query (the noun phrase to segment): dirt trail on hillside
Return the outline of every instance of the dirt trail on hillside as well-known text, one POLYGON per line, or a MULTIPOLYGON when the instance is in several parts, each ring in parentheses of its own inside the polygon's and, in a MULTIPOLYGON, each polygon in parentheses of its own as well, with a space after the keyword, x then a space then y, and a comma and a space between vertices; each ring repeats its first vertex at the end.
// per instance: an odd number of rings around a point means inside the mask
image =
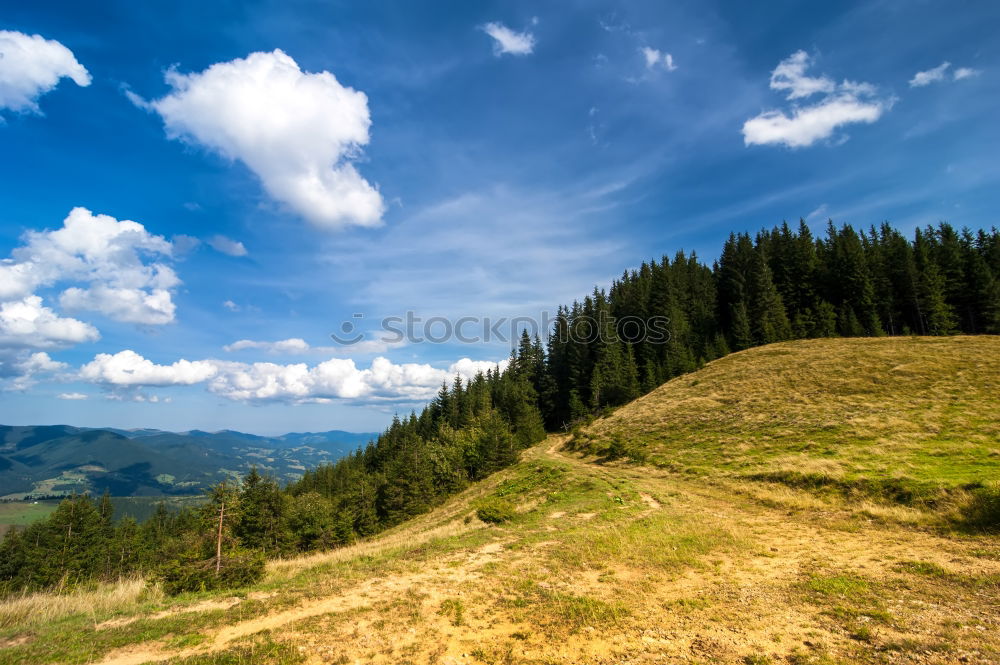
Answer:
MULTIPOLYGON (((556 460, 592 477, 615 483, 624 477, 634 486, 645 509, 636 519, 665 515, 732 528, 743 549, 710 552, 704 565, 692 566, 665 580, 624 568, 612 571, 620 584, 644 584, 646 605, 630 608, 630 616, 644 628, 607 632, 595 620, 557 639, 547 639, 544 628, 515 619, 494 570, 518 571, 532 565, 546 565, 543 555, 556 540, 521 549, 498 541, 435 559, 421 572, 371 579, 332 595, 207 632, 204 644, 184 650, 171 650, 158 643, 127 648, 96 662, 100 665, 137 665, 223 651, 242 639, 266 630, 283 640, 293 640, 311 664, 330 662, 437 662, 446 665, 485 662, 643 663, 706 660, 737 663, 758 653, 777 662, 801 651, 818 657, 828 654, 856 661, 852 654, 868 640, 912 645, 888 658, 894 663, 1000 663, 1000 642, 987 636, 1000 634, 1000 601, 994 587, 961 589, 962 599, 914 595, 899 571, 901 563, 917 561, 964 575, 1000 575, 1000 561, 970 556, 970 543, 916 530, 851 523, 834 514, 801 514, 757 503, 726 488, 645 467, 599 465, 564 450, 568 436, 555 436, 525 454, 527 458, 556 460), (833 610, 810 599, 809 576, 820 576, 814 584, 823 594, 826 583, 844 597, 822 598, 833 610), (319 633, 301 626, 306 618, 326 622, 319 633), (338 615, 368 609, 346 621, 338 623, 338 615), (856 613, 846 623, 829 612, 856 613), (937 651, 939 643, 950 640, 952 651, 937 651), (871 609, 860 607, 854 593, 873 605, 871 609), (883 597, 867 599, 867 584, 883 597), (894 619, 876 623, 881 611, 894 619)), ((558 597, 599 597, 615 591, 597 571, 537 585, 558 597)), ((548 524, 564 524, 563 512, 548 513, 548 524)), ((456 521, 464 512, 450 506, 456 521)))
MULTIPOLYGON (((133 647, 117 652, 102 660, 94 661, 100 665, 139 665, 143 663, 175 660, 195 655, 221 651, 240 639, 265 631, 274 631, 299 621, 323 615, 346 612, 397 598, 413 589, 421 589, 423 593, 436 596, 438 590, 475 580, 480 575, 476 570, 494 558, 502 551, 502 543, 491 543, 474 551, 444 560, 427 572, 401 575, 367 581, 337 595, 306 602, 290 609, 236 623, 211 632, 207 645, 178 651, 165 649, 158 645, 133 647)), ((205 608, 194 606, 184 611, 196 612, 205 608)))

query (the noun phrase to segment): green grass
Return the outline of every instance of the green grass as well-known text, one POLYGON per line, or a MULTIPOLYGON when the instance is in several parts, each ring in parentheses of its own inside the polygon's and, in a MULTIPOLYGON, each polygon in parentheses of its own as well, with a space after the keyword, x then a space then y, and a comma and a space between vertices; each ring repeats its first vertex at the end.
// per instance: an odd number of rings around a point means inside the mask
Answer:
POLYGON ((638 519, 611 524, 601 529, 581 528, 578 532, 569 534, 561 545, 553 549, 553 555, 561 564, 576 568, 599 567, 615 564, 669 571, 696 564, 702 557, 717 549, 735 546, 738 542, 729 532, 706 523, 698 523, 669 514, 655 514, 638 519))
POLYGON ((305 656, 292 644, 274 641, 267 632, 247 642, 216 653, 205 654, 192 656, 184 659, 170 661, 179 665, 296 665, 305 661, 305 656))
POLYGON ((450 598, 442 602, 437 614, 449 616, 452 626, 460 626, 464 624, 464 605, 461 599, 455 598, 450 598))
POLYGON ((916 561, 907 561, 899 563, 898 567, 900 570, 920 575, 945 578, 948 577, 948 572, 941 566, 932 562, 916 561))
POLYGON ((807 581, 807 587, 812 591, 827 596, 835 596, 845 598, 854 598, 868 593, 871 587, 869 581, 854 575, 843 574, 830 576, 818 575, 811 575, 807 581))
POLYGON ((514 505, 503 499, 490 497, 479 504, 476 510, 477 517, 482 521, 491 524, 501 524, 515 518, 517 514, 514 505))
POLYGON ((626 604, 619 600, 607 600, 587 595, 554 590, 533 580, 521 580, 510 586, 508 595, 502 603, 509 609, 520 610, 518 616, 527 622, 544 624, 551 630, 562 630, 573 633, 585 627, 606 630, 621 626, 632 614, 626 604))
POLYGON ((164 639, 170 636, 187 635, 198 630, 226 624, 233 616, 223 611, 200 613, 194 616, 179 616, 156 620, 142 619, 123 627, 97 631, 93 630, 94 622, 90 617, 76 615, 56 621, 28 634, 31 638, 27 643, 0 650, 0 664, 11 665, 26 663, 62 663, 71 664, 86 663, 113 650, 141 642, 164 639))
POLYGON ((747 350, 713 362, 693 374, 678 377, 644 397, 577 431, 570 446, 604 460, 621 459, 650 464, 681 473, 712 477, 724 476, 782 483, 814 491, 933 509, 968 503, 963 519, 971 525, 987 528, 1000 524, 1000 489, 990 483, 1000 476, 1000 414, 996 397, 1000 392, 1000 336, 935 338, 827 339, 788 342, 747 350))
POLYGON ((46 517, 54 511, 60 502, 56 500, 46 500, 35 503, 31 502, 0 502, 0 537, 9 526, 25 526, 33 522, 46 517))

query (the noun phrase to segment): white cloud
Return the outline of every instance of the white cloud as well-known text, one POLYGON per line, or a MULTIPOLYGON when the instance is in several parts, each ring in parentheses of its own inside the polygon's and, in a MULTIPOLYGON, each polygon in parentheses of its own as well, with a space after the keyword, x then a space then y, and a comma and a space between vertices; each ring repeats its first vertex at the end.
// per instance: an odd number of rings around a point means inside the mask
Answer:
POLYGON ((226 352, 232 352, 252 349, 253 350, 264 350, 270 353, 281 354, 297 354, 308 353, 311 349, 310 345, 304 340, 300 338, 291 338, 274 342, 258 341, 243 339, 223 347, 226 352))
POLYGON ((805 98, 818 93, 832 93, 836 87, 835 82, 826 77, 815 78, 807 76, 805 72, 812 63, 811 59, 805 51, 799 50, 778 64, 772 73, 770 81, 770 88, 779 91, 788 90, 788 100, 805 98))
POLYGON ((499 57, 504 54, 521 55, 527 55, 533 52, 535 41, 534 35, 529 32, 517 32, 498 22, 490 22, 481 26, 482 30, 494 40, 493 49, 495 55, 499 57))
POLYGON ((831 97, 816 105, 802 108, 795 108, 790 116, 781 111, 767 111, 747 121, 742 128, 746 145, 784 144, 789 147, 807 147, 819 140, 829 138, 838 127, 852 123, 872 123, 879 119, 888 106, 880 101, 865 102, 852 95, 846 94, 831 97))
POLYGON ((224 308, 232 312, 237 312, 241 310, 240 306, 231 300, 225 300, 222 304, 224 308))
MULTIPOLYGON (((498 365, 464 358, 443 369, 426 364, 408 363, 397 364, 383 357, 376 357, 367 368, 359 368, 352 359, 332 358, 312 366, 305 363, 282 364, 266 362, 245 363, 214 360, 179 360, 169 365, 158 365, 129 349, 113 354, 99 354, 79 370, 78 378, 101 386, 115 399, 152 400, 138 391, 146 387, 188 385, 207 383, 208 391, 230 400, 257 403, 269 402, 306 403, 343 399, 367 402, 420 401, 433 398, 442 382, 452 380, 455 374, 467 379, 498 365)), ((498 366, 505 369, 506 359, 498 366)))
POLYGON ((961 67, 954 70, 953 75, 954 80, 957 81, 977 76, 982 72, 978 70, 966 67, 961 67))
POLYGON ((5 349, 31 348, 42 349, 62 348, 76 344, 95 341, 100 338, 99 332, 92 326, 76 319, 61 317, 42 304, 42 297, 31 295, 20 299, 0 303, 0 348, 5 349))
POLYGON ((60 297, 60 306, 69 311, 98 311, 115 320, 125 322, 150 325, 163 325, 174 321, 176 308, 169 291, 158 289, 148 292, 141 289, 117 288, 99 284, 86 289, 71 287, 65 290, 60 297))
POLYGON ((917 72, 909 82, 910 87, 923 87, 935 82, 943 81, 946 75, 946 71, 952 64, 946 61, 936 67, 925 71, 917 72))
POLYGON ((104 353, 99 354, 89 363, 80 368, 79 375, 81 379, 97 384, 112 386, 155 386, 190 385, 203 382, 216 375, 218 369, 212 361, 197 361, 179 360, 169 365, 157 365, 131 350, 124 350, 113 355, 104 353))
POLYGON ((172 269, 160 261, 149 261, 149 257, 171 258, 173 245, 161 236, 152 235, 139 223, 128 220, 119 221, 107 215, 95 215, 85 208, 77 207, 70 212, 61 228, 53 231, 30 231, 24 235, 24 244, 13 251, 10 259, 0 261, 0 302, 26 298, 39 288, 66 282, 84 282, 86 287, 71 286, 60 294, 60 305, 68 309, 98 311, 115 320, 145 324, 165 324, 173 321, 175 308, 171 291, 181 283, 172 269))
POLYGON ((63 400, 76 401, 80 401, 88 399, 88 395, 83 393, 75 392, 70 392, 68 393, 61 393, 56 396, 59 399, 63 400))
POLYGON ((215 235, 206 241, 215 250, 227 255, 237 257, 247 256, 248 252, 242 242, 233 240, 221 235, 215 235))
POLYGON ((61 371, 68 367, 66 363, 55 361, 45 352, 35 352, 17 359, 9 363, 14 371, 14 377, 10 384, 10 388, 14 390, 24 390, 34 385, 37 381, 37 376, 61 371))
POLYGON ((640 50, 644 57, 647 69, 652 69, 656 67, 661 66, 669 71, 674 71, 677 69, 672 54, 662 52, 657 49, 643 46, 640 50))
POLYGON ((312 346, 301 338, 291 338, 272 342, 243 339, 222 347, 227 352, 235 352, 247 350, 261 350, 273 355, 300 355, 313 354, 336 355, 361 355, 375 353, 383 353, 391 349, 405 346, 403 342, 387 342, 380 340, 362 340, 354 344, 338 346, 312 346))
POLYGON ((168 136, 204 146, 229 159, 242 161, 258 176, 267 192, 319 227, 332 230, 346 225, 379 226, 385 207, 381 194, 357 172, 353 162, 360 156, 360 148, 369 142, 370 118, 366 94, 342 85, 331 72, 304 73, 295 61, 279 49, 269 53, 255 52, 245 58, 216 64, 199 73, 183 74, 175 70, 167 71, 166 80, 173 90, 166 97, 148 102, 136 100, 142 107, 154 110, 162 117, 168 136))
POLYGON ((807 106, 794 105, 788 110, 770 110, 746 121, 742 129, 745 145, 759 145, 778 144, 794 148, 810 146, 818 141, 830 138, 837 129, 847 124, 876 122, 892 105, 893 99, 878 99, 876 87, 868 83, 845 80, 838 86, 826 77, 813 78, 805 74, 811 60, 804 51, 798 51, 780 63, 772 73, 770 87, 775 90, 788 91, 787 100, 800 99, 820 93, 826 95, 819 101, 807 106))
MULTIPOLYGON (((310 367, 304 363, 285 365, 273 363, 219 363, 219 374, 209 382, 209 391, 231 400, 249 402, 283 402, 296 403, 323 402, 339 399, 374 402, 385 401, 421 401, 433 398, 443 381, 450 381, 457 374, 467 379, 496 366, 495 363, 462 359, 445 369, 439 369, 427 364, 408 363, 396 364, 383 357, 376 357, 368 368, 359 369, 351 359, 334 358, 310 367)), ((499 364, 505 368, 507 360, 499 364)))
POLYGON ((91 78, 87 70, 77 61, 72 52, 58 41, 45 39, 39 35, 28 35, 14 31, 0 30, 0 109, 7 109, 17 112, 39 112, 38 97, 55 88, 63 76, 72 79, 78 86, 90 86, 91 78))

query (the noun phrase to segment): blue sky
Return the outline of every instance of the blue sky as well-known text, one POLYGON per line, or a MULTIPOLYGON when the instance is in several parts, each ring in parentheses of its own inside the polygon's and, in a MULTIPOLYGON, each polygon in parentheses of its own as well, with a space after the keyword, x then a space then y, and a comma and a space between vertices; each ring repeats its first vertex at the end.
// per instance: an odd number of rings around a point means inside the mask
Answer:
POLYGON ((770 3, 767 12, 742 2, 416 3, 299 2, 23 3, 0 13, 0 383, 0 423, 246 430, 263 433, 329 429, 380 430, 395 411, 421 404, 445 375, 471 372, 507 357, 507 343, 379 344, 378 321, 384 316, 540 316, 649 258, 684 248, 711 262, 728 233, 804 218, 820 232, 828 219, 864 226, 887 220, 906 230, 944 220, 972 228, 996 225, 1000 170, 1000 41, 1000 4, 983 2, 770 3), (368 333, 368 344, 339 348, 329 337, 346 320, 368 333))

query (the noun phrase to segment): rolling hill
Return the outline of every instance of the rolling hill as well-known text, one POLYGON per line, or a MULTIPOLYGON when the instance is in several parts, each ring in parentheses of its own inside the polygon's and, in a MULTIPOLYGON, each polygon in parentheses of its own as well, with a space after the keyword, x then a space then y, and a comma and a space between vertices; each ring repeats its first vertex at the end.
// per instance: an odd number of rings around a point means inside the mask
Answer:
POLYGON ((135 430, 80 428, 56 424, 52 426, 0 426, 0 498, 19 498, 27 494, 51 496, 88 491, 99 493, 107 490, 116 496, 154 496, 198 493, 215 482, 246 472, 254 465, 283 481, 293 480, 306 468, 334 460, 366 444, 376 434, 335 431, 316 433, 292 433, 275 437, 265 437, 228 430, 213 433, 197 431, 178 433, 147 429, 135 430))
POLYGON ((571 446, 599 456, 621 456, 687 474, 777 481, 793 485, 862 490, 883 490, 901 501, 933 501, 943 495, 1000 478, 1000 336, 939 338, 819 339, 774 344, 729 355, 692 374, 676 378, 611 415, 577 432, 571 446))
POLYGON ((270 563, 264 582, 237 592, 196 593, 170 599, 138 580, 69 594, 19 597, 0 604, 0 663, 276 663, 679 663, 790 664, 907 663, 1000 663, 1000 544, 989 526, 968 521, 966 508, 989 493, 996 474, 1000 338, 801 340, 736 353, 680 378, 572 434, 556 435, 523 453, 521 462, 468 488, 430 512, 368 540, 344 548, 270 563), (875 489, 895 485, 944 494, 948 500, 916 500, 875 489), (485 510, 500 504, 511 511, 505 518, 485 510))

